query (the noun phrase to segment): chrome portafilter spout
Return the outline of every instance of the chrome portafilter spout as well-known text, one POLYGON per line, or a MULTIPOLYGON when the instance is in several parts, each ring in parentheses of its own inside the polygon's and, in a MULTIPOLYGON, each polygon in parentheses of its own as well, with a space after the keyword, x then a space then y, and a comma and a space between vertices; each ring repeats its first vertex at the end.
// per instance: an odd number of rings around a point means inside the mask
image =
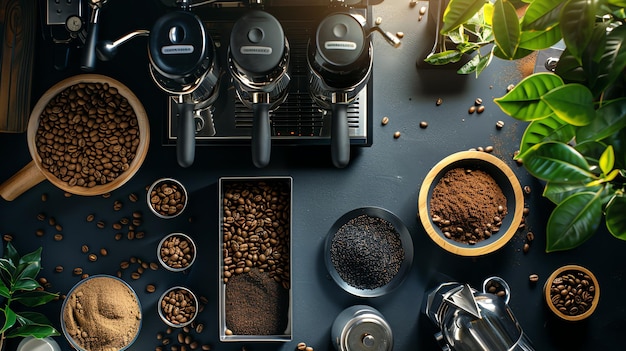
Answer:
POLYGON ((289 44, 282 27, 278 20, 268 13, 260 10, 252 10, 236 21, 231 32, 230 43, 228 51, 228 68, 230 72, 238 99, 253 112, 253 122, 251 136, 251 142, 252 162, 256 167, 261 168, 269 164, 271 152, 271 127, 270 112, 275 109, 286 100, 288 93, 288 85, 290 81, 289 67, 290 57, 289 44))

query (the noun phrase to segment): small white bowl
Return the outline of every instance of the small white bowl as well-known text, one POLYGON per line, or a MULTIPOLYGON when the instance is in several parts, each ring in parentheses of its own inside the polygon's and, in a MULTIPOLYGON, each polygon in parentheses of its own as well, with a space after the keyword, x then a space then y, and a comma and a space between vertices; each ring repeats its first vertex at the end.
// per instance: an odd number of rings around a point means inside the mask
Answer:
POLYGON ((61 351, 61 349, 57 342, 53 339, 49 337, 41 338, 29 337, 25 337, 18 345, 16 351, 61 351))

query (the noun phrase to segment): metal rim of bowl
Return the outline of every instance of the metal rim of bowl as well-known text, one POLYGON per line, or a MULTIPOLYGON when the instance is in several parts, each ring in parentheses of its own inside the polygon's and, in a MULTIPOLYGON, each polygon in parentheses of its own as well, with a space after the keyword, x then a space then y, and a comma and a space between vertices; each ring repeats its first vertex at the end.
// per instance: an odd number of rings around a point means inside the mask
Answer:
POLYGON ((81 280, 74 285, 67 294, 67 297, 63 301, 61 309, 60 318, 62 332, 65 338, 75 350, 80 351, 90 351, 80 346, 69 334, 68 334, 63 316, 69 298, 78 287, 90 280, 98 278, 109 278, 120 282, 131 291, 136 300, 141 316, 137 332, 131 341, 124 347, 119 350, 120 351, 127 350, 138 339, 143 323, 143 312, 141 303, 135 290, 127 282, 120 278, 111 275, 103 274, 96 274, 81 280))
POLYGON ((163 237, 157 246, 157 258, 162 267, 170 271, 176 272, 180 272, 184 271, 188 269, 192 266, 196 259, 197 255, 197 248, 194 240, 188 235, 184 233, 179 232, 175 232, 167 235, 163 237), (184 238, 191 244, 193 251, 192 259, 187 266, 180 268, 175 268, 170 266, 164 262, 161 256, 160 251, 163 244, 167 239, 174 236, 179 236, 184 238))
POLYGON ((438 162, 427 174, 420 188, 418 198, 418 215, 424 229, 431 239, 440 247, 451 253, 463 256, 481 256, 496 251, 509 242, 517 231, 522 219, 524 203, 524 198, 521 186, 517 178, 509 166, 498 158, 488 153, 479 151, 462 151, 450 155, 438 162), (473 161, 482 162, 500 171, 512 189, 513 199, 507 198, 507 202, 514 204, 513 218, 504 234, 501 230, 496 237, 492 236, 493 240, 486 243, 472 246, 446 238, 436 225, 432 223, 430 212, 429 195, 436 184, 434 180, 441 177, 446 170, 454 168, 453 164, 473 161))
POLYGON ((167 219, 171 219, 176 217, 182 214, 185 210, 187 206, 188 200, 188 194, 187 190, 181 182, 173 178, 164 177, 166 178, 161 178, 154 181, 147 191, 147 195, 146 199, 148 206, 153 214, 160 218, 167 219), (185 197, 182 210, 172 215, 164 215, 158 212, 153 206, 151 202, 151 195, 150 195, 152 191, 156 186, 166 182, 173 183, 180 187, 185 197))
POLYGON ((324 250, 324 259, 327 270, 335 283, 345 291, 353 295, 360 297, 378 297, 389 293, 401 285, 407 276, 411 268, 413 260, 414 250, 412 238, 408 229, 401 219, 391 212, 383 208, 370 206, 355 209, 348 212, 335 221, 328 233, 325 240, 324 250), (404 252, 404 259, 397 274, 385 285, 372 289, 361 289, 350 285, 342 279, 333 264, 330 255, 330 248, 332 244, 332 240, 338 229, 352 219, 362 215, 366 215, 379 218, 387 221, 392 224, 400 238, 404 252))
POLYGON ((549 276, 544 285, 544 296, 546 304, 552 313, 564 320, 569 321, 578 321, 586 319, 593 314, 599 302, 600 294, 600 287, 596 276, 588 269, 579 265, 571 264, 569 265, 565 265, 558 268, 549 276), (578 271, 588 275, 591 279, 595 287, 593 303, 589 309, 583 313, 578 315, 567 315, 558 310, 551 302, 550 286, 552 281, 560 274, 567 271, 578 271))
POLYGON ((199 312, 198 310, 199 304, 196 294, 188 288, 183 286, 173 286, 165 291, 159 298, 158 303, 157 309, 159 316, 164 323, 169 326, 175 328, 182 328, 191 324, 196 318, 199 312), (170 292, 176 290, 183 290, 189 292, 192 297, 193 297, 194 303, 196 307, 195 311, 193 315, 187 322, 178 324, 173 323, 168 320, 165 316, 163 312, 161 307, 161 303, 164 297, 170 292))

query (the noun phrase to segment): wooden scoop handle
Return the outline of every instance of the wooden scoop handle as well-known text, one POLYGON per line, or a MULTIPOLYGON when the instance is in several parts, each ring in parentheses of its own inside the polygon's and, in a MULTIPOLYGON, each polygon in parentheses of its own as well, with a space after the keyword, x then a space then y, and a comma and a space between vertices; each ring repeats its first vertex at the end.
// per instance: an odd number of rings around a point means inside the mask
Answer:
POLYGON ((35 161, 31 161, 24 167, 10 178, 0 185, 0 196, 6 200, 11 201, 15 199, 23 193, 46 179, 46 178, 36 165, 35 161))

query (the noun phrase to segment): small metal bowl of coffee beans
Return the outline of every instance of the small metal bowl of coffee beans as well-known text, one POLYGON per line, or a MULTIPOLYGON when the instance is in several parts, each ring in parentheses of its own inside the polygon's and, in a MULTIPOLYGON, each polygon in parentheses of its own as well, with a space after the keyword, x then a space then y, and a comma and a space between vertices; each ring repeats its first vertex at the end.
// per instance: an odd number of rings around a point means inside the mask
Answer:
POLYGON ((587 268, 577 265, 565 265, 555 270, 547 280, 544 286, 544 295, 547 306, 555 315, 564 320, 569 321, 580 321, 587 318, 592 315, 598 305, 600 294, 600 288, 597 280, 594 274, 587 268))
POLYGON ((160 242, 157 248, 157 256, 158 260, 163 267, 168 270, 178 272, 188 269, 195 261, 197 251, 195 243, 191 237, 183 233, 172 233, 165 236, 160 242))
POLYGON ((198 314, 198 300, 195 294, 188 288, 181 286, 175 286, 164 292, 159 299, 158 304, 158 313, 163 322, 167 325, 174 328, 182 328, 192 323, 198 314))
POLYGON ((325 245, 325 263, 328 271, 333 280, 345 291, 359 297, 376 297, 384 295, 392 291, 402 283, 410 270, 413 259, 413 243, 410 233, 405 225, 397 216, 385 209, 376 207, 365 207, 350 211, 338 219, 332 226, 327 235, 325 245))
POLYGON ((480 256, 496 251, 507 243, 518 230, 523 219, 524 199, 522 188, 516 176, 506 163, 495 156, 483 151, 463 151, 449 155, 436 164, 426 176, 419 191, 418 200, 418 216, 426 232, 435 243, 447 251, 460 256, 480 256))
POLYGON ((170 178, 162 178, 155 181, 149 188, 147 192, 147 201, 150 208, 155 215, 161 218, 168 219, 174 218, 181 214, 185 210, 188 199, 187 191, 180 181, 170 178))

